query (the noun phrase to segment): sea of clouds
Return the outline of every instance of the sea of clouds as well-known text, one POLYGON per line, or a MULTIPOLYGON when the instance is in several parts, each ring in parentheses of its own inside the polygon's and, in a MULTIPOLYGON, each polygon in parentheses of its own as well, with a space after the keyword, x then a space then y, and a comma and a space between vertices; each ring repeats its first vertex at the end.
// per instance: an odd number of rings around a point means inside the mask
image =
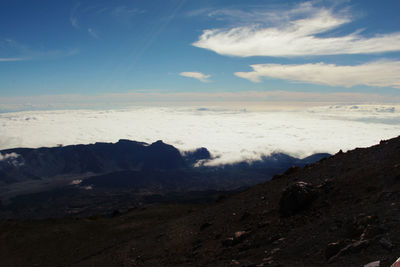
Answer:
POLYGON ((353 148, 372 146, 381 140, 398 136, 400 132, 400 106, 384 105, 331 105, 287 111, 251 111, 242 109, 185 107, 135 107, 126 109, 92 110, 29 111, 0 114, 0 149, 19 147, 34 147, 92 143, 99 142, 115 142, 121 139, 128 139, 150 143, 160 140, 173 145, 183 151, 203 147, 208 148, 213 155, 218 157, 212 164, 228 163, 243 160, 254 160, 274 152, 283 152, 299 157, 303 157, 319 152, 335 153, 341 149, 345 151, 353 148))

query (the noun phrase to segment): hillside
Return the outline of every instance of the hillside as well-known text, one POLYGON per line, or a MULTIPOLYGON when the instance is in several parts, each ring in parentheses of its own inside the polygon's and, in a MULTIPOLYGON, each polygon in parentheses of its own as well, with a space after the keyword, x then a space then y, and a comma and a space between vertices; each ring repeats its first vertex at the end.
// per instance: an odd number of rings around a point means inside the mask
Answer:
POLYGON ((329 154, 315 154, 303 159, 299 159, 282 153, 275 153, 252 162, 242 162, 219 166, 204 166, 204 162, 215 159, 205 147, 190 151, 180 151, 176 148, 160 141, 150 144, 127 140, 121 140, 116 143, 97 143, 93 144, 35 148, 17 148, 0 151, 0 218, 23 218, 27 219, 50 218, 69 216, 84 216, 110 214, 117 210, 123 211, 146 204, 175 201, 184 202, 202 202, 215 200, 220 191, 237 191, 270 180, 274 174, 282 172, 291 166, 303 166, 329 156, 329 154))
POLYGON ((35 221, 1 221, 0 226, 0 256, 5 266, 25 266, 29 265, 52 266, 211 266, 360 266, 379 260, 381 266, 390 266, 400 255, 400 136, 369 148, 360 148, 344 153, 340 152, 333 156, 302 168, 290 168, 282 175, 277 175, 271 180, 229 197, 220 197, 217 202, 205 205, 158 205, 135 209, 123 214, 116 214, 109 218, 92 217, 87 219, 58 219, 35 221))

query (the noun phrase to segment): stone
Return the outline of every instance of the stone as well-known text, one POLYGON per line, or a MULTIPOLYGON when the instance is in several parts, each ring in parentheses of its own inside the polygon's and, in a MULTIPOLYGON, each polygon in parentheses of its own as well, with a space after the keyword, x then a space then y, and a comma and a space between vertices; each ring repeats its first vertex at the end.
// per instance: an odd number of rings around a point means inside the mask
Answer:
POLYGON ((211 224, 207 222, 203 223, 200 227, 200 231, 202 231, 211 226, 213 224, 211 224))
POLYGON ((235 245, 242 242, 243 240, 249 236, 249 232, 245 231, 236 231, 233 237, 230 237, 222 241, 222 245, 226 247, 234 246, 235 245))
POLYGON ((282 217, 287 217, 295 214, 305 209, 314 201, 317 196, 317 191, 313 187, 313 186, 305 182, 300 181, 293 184, 287 187, 283 192, 279 203, 280 207, 280 213, 282 217))
POLYGON ((345 244, 344 242, 333 242, 335 243, 329 243, 325 251, 325 255, 326 259, 329 259, 339 253, 342 248, 344 248, 345 244))
POLYGON ((385 229, 381 226, 377 225, 368 225, 364 230, 362 234, 361 235, 361 239, 370 239, 378 235, 385 233, 385 229))
POLYGON ((363 266, 366 267, 379 267, 380 265, 380 261, 373 261, 375 262, 371 262, 363 266))
POLYGON ((379 244, 385 249, 389 251, 391 251, 393 247, 393 244, 387 239, 383 237, 379 240, 379 244))
POLYGON ((348 254, 361 252, 361 250, 362 250, 368 246, 369 246, 370 242, 367 240, 359 240, 347 246, 340 251, 340 254, 348 254))

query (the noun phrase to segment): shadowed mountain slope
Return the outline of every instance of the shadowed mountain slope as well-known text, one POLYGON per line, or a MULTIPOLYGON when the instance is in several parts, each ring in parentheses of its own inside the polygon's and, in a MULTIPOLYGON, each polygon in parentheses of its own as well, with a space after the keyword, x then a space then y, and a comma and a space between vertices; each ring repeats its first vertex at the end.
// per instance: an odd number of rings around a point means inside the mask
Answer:
POLYGON ((120 140, 116 143, 98 143, 86 145, 78 145, 62 146, 50 148, 45 147, 36 149, 24 148, 9 149, 0 151, 3 155, 14 155, 13 161, 7 161, 1 162, 0 169, 2 173, 0 180, 15 181, 37 178, 42 178, 70 174, 95 173, 108 173, 113 171, 128 170, 159 169, 173 169, 185 167, 185 162, 179 151, 172 146, 159 141, 149 145, 145 143, 126 140, 120 140))
POLYGON ((43 266, 232 266, 361 266, 377 260, 381 266, 390 266, 400 254, 400 145, 399 137, 369 148, 359 148, 345 153, 341 153, 302 168, 292 168, 283 174, 275 176, 272 180, 227 198, 221 198, 218 202, 204 206, 182 205, 160 205, 131 211, 113 218, 71 219, 48 220, 31 222, 5 221, 0 224, 0 255, 6 266, 23 266, 35 264, 43 266))

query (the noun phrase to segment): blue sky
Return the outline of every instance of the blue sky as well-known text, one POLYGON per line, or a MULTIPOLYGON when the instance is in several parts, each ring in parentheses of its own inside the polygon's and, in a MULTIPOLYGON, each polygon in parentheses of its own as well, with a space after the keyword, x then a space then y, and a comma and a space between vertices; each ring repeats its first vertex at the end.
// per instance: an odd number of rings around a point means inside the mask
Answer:
POLYGON ((224 93, 266 92, 345 93, 371 94, 371 101, 376 100, 376 94, 399 102, 400 92, 400 0, 375 1, 371 0, 345 1, 255 1, 251 0, 199 1, 192 0, 122 1, 36 1, 2 0, 0 4, 0 98, 25 97, 35 97, 43 95, 87 95, 120 94, 135 92, 145 93, 224 93))

